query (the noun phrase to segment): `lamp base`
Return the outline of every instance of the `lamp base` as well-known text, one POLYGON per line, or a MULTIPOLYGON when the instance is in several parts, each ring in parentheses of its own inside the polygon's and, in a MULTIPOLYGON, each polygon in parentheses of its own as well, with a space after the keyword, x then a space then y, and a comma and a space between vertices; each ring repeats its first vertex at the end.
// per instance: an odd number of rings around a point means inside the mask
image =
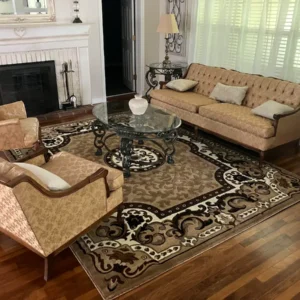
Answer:
POLYGON ((164 61, 163 62, 163 67, 167 68, 171 66, 172 64, 172 63, 169 58, 169 56, 166 56, 164 61))

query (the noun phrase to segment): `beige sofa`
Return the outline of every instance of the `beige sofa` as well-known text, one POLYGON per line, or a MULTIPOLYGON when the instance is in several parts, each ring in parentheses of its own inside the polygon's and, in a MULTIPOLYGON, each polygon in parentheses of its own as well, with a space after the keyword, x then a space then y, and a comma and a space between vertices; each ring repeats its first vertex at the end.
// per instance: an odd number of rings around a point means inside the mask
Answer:
POLYGON ((191 64, 184 78, 200 82, 192 91, 184 92, 177 92, 164 87, 159 90, 153 90, 151 93, 151 103, 176 113, 181 119, 198 127, 203 130, 250 149, 260 152, 262 160, 266 151, 287 143, 299 141, 300 135, 300 85, 290 82, 272 78, 267 78, 262 76, 247 74, 215 67, 211 67, 199 64, 191 64), (218 82, 228 85, 239 86, 248 86, 249 90, 241 106, 219 102, 208 97, 218 82), (251 110, 269 100, 274 100, 283 104, 289 105, 295 109, 292 113, 285 115, 276 115, 274 120, 267 119, 259 116, 253 115, 251 110))

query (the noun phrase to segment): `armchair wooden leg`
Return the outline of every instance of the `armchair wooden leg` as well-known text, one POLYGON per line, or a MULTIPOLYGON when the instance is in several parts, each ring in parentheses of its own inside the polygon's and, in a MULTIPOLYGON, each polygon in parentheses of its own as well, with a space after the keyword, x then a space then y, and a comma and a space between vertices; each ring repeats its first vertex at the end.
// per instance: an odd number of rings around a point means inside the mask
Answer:
POLYGON ((122 211, 123 211, 125 207, 124 204, 120 204, 118 207, 117 212, 117 222, 120 224, 124 223, 124 219, 122 217, 122 211))
POLYGON ((259 166, 262 166, 263 161, 264 163, 265 157, 265 152, 264 151, 260 151, 260 152, 259 166))
POLYGON ((49 256, 45 258, 44 259, 44 279, 46 282, 50 279, 51 275, 51 271, 53 260, 53 256, 49 255, 51 256, 49 256))

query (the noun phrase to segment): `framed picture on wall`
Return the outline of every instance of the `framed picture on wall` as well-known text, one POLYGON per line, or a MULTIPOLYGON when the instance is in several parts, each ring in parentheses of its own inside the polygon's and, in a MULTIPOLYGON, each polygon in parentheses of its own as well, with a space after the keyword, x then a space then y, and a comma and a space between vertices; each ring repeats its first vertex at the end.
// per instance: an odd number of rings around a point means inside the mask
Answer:
POLYGON ((187 4, 188 0, 167 0, 167 13, 172 14, 174 14, 177 22, 178 26, 180 32, 177 34, 169 34, 169 52, 173 55, 182 56, 186 56, 186 46, 187 26, 188 6, 187 4))

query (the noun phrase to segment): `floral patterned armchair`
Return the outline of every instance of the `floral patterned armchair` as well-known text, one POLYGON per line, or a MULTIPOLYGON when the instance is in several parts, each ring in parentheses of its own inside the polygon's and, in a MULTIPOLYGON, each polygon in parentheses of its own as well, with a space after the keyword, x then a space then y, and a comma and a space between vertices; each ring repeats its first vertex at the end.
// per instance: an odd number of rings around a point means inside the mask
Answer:
POLYGON ((25 107, 23 102, 19 101, 14 103, 0 106, 0 151, 19 148, 28 148, 37 147, 39 144, 40 131, 39 126, 39 122, 37 118, 27 118, 25 107))
POLYGON ((40 155, 38 160, 27 161, 51 172, 65 180, 72 187, 63 191, 51 191, 34 174, 23 169, 19 166, 0 158, 0 231, 15 240, 45 259, 44 279, 48 280, 50 267, 49 260, 70 245, 80 236, 84 234, 102 218, 122 206, 123 197, 122 188, 124 181, 123 172, 104 166, 73 155, 66 152, 60 152, 50 158, 48 162, 42 160, 40 155))

